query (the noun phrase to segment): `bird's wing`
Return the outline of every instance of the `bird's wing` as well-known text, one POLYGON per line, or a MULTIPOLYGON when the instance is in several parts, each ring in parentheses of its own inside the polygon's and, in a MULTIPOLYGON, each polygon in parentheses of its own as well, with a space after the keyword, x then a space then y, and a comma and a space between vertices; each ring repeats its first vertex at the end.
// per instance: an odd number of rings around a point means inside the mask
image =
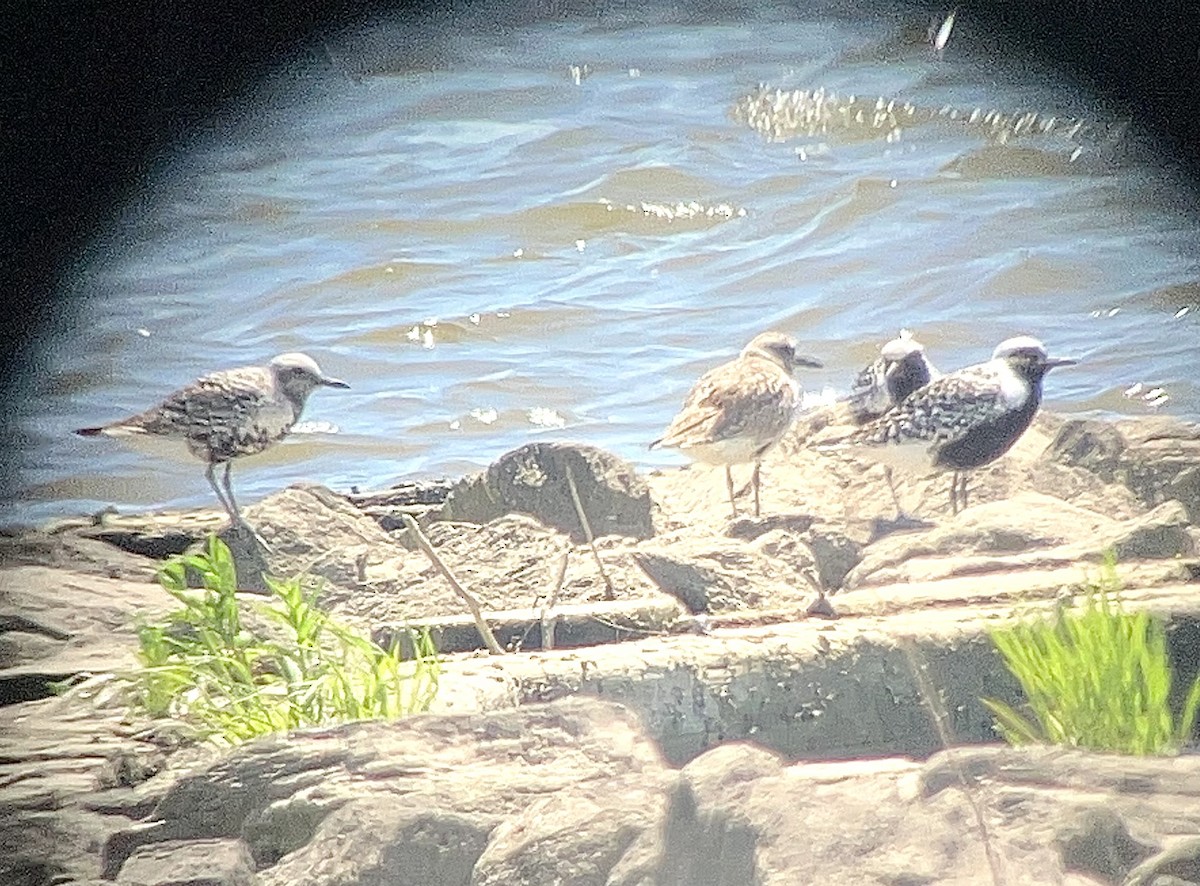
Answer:
POLYGON ((677 448, 722 441, 748 434, 767 436, 784 431, 793 417, 798 401, 795 384, 778 367, 766 360, 743 359, 722 365, 703 375, 690 392, 682 408, 657 444, 677 448))
POLYGON ((256 367, 228 370, 205 376, 167 396, 161 403, 120 424, 154 434, 179 434, 195 428, 237 423, 258 409, 268 400, 269 394, 256 367))
POLYGON ((983 364, 944 376, 917 390, 897 406, 879 418, 862 427, 848 438, 846 442, 879 445, 920 441, 940 445, 958 440, 973 426, 995 420, 1009 410, 999 378, 983 364))
POLYGON ((863 423, 886 412, 891 404, 886 385, 886 362, 881 356, 860 371, 852 384, 847 402, 856 423, 863 423))

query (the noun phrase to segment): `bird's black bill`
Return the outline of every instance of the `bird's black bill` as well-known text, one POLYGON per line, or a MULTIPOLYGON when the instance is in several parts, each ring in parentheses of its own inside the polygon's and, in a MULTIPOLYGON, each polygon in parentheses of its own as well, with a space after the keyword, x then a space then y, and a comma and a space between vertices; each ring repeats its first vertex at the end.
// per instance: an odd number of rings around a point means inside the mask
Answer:
POLYGON ((343 389, 349 389, 350 385, 343 381, 335 378, 325 377, 321 379, 321 383, 326 386, 343 389))
POLYGON ((795 356, 795 364, 802 367, 818 369, 824 368, 822 362, 811 357, 799 355, 795 356))
POLYGON ((1046 359, 1045 364, 1047 368, 1052 368, 1062 366, 1076 365, 1080 362, 1077 358, 1059 357, 1051 357, 1046 359))

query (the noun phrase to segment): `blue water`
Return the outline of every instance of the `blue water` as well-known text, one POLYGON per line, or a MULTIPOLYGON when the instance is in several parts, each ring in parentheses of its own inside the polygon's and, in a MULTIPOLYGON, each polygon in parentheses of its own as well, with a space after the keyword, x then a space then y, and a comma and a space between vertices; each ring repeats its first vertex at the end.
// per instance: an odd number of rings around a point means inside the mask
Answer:
POLYGON ((769 326, 791 331, 827 367, 802 379, 816 400, 846 390, 855 370, 903 325, 914 329, 942 369, 984 360, 999 339, 1027 331, 1084 363, 1050 376, 1047 403, 1070 413, 1199 415, 1200 389, 1194 378, 1200 237, 1184 211, 1187 195, 1134 126, 1112 139, 1023 138, 1001 145, 962 125, 913 126, 892 142, 876 132, 842 131, 771 142, 731 117, 732 105, 759 84, 901 99, 920 106, 1028 110, 1114 124, 1096 98, 1068 87, 1053 72, 1011 57, 961 22, 940 59, 920 37, 927 23, 900 12, 871 16, 803 4, 700 14, 640 10, 597 21, 545 21, 498 29, 470 21, 436 32, 416 32, 403 22, 378 22, 290 62, 240 111, 216 122, 152 175, 66 284, 87 298, 84 311, 48 358, 49 371, 20 428, 25 466, 19 495, 2 516, 25 521, 95 510, 211 504, 200 466, 182 450, 76 438, 69 431, 137 411, 204 372, 303 349, 353 388, 314 394, 300 434, 234 469, 240 498, 250 501, 298 479, 371 489, 402 477, 461 474, 534 437, 595 442, 645 467, 680 463, 678 454, 646 452, 698 375, 769 326))

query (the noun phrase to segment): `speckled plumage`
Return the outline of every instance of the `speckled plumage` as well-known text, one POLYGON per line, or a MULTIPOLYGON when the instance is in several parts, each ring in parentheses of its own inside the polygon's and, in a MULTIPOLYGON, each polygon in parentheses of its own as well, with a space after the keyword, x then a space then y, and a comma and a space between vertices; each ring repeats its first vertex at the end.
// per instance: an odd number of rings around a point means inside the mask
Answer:
POLYGON ((942 376, 925 355, 925 347, 915 340, 909 330, 901 330, 900 335, 883 346, 878 357, 859 372, 854 381, 847 401, 854 421, 861 424, 879 417, 899 404, 913 392, 942 376))
POLYGON ((229 466, 233 459, 260 452, 282 440, 299 418, 309 394, 318 386, 349 387, 345 382, 324 375, 314 360, 304 354, 290 353, 276 357, 264 366, 248 366, 211 373, 168 395, 161 403, 133 416, 102 426, 77 430, 81 436, 123 436, 146 434, 182 440, 193 455, 207 463, 206 477, 235 524, 244 524, 232 495, 229 466), (224 491, 217 485, 213 471, 218 464, 225 466, 224 491))
POLYGON ((705 373, 692 388, 680 410, 662 437, 652 443, 651 447, 677 448, 695 460, 714 465, 724 465, 733 516, 737 515, 729 465, 754 462, 755 514, 759 514, 759 466, 763 455, 780 440, 790 427, 802 396, 802 389, 791 375, 797 366, 821 367, 815 359, 796 355, 796 341, 780 332, 765 332, 754 338, 736 358, 705 373))
MULTIPOLYGON (((836 445, 855 447, 886 463, 907 462, 935 470, 967 471, 990 463, 1005 454, 1029 426, 1041 402, 1043 377, 1051 368, 1076 362, 1070 359, 1048 357, 1043 344, 1029 336, 1020 336, 1000 343, 991 360, 950 373, 918 389, 896 407, 845 437, 836 445)), ((951 494, 953 510, 959 509, 953 484, 951 494)))

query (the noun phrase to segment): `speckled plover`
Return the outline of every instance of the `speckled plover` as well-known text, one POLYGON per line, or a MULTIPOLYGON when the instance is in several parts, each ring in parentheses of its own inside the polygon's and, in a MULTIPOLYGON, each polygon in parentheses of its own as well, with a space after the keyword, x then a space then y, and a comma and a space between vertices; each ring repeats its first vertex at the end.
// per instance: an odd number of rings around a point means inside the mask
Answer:
POLYGON ((797 367, 821 368, 819 360, 796 354, 797 342, 781 332, 769 331, 758 335, 748 343, 738 357, 705 373, 690 391, 682 408, 661 438, 650 444, 651 448, 662 447, 679 449, 696 461, 725 467, 726 484, 733 516, 738 517, 730 465, 753 462, 754 514, 760 516, 760 478, 761 458, 787 433, 801 400, 802 391, 792 374, 797 367))
MULTIPOLYGON (((914 338, 911 330, 901 329, 898 337, 883 345, 877 358, 860 371, 853 382, 847 402, 854 424, 861 425, 878 418, 905 400, 911 393, 943 376, 929 360, 923 345, 914 338)), ((891 467, 883 463, 882 468, 898 514, 891 526, 916 525, 922 523, 907 514, 900 502, 891 467)))
POLYGON ((288 353, 273 358, 267 365, 243 367, 210 373, 171 394, 159 404, 139 414, 98 427, 80 429, 75 432, 83 436, 124 436, 144 434, 183 440, 192 454, 207 463, 206 478, 234 525, 251 529, 241 515, 232 492, 230 473, 232 460, 266 450, 286 436, 301 414, 308 396, 319 386, 349 388, 345 382, 324 375, 314 360, 303 353, 288 353), (223 487, 217 484, 215 468, 224 464, 223 487))
POLYGON ((847 402, 856 424, 863 424, 879 417, 900 403, 919 388, 943 376, 929 360, 923 345, 915 339, 910 330, 902 329, 898 337, 883 345, 877 358, 860 371, 853 382, 847 402))
POLYGON ((955 513, 967 506, 967 471, 993 462, 1008 451, 1029 426, 1041 402, 1043 377, 1053 367, 1076 364, 1076 359, 1050 357, 1041 342, 1027 335, 1006 339, 996 347, 991 360, 944 375, 912 393, 901 404, 838 441, 824 441, 818 449, 853 449, 890 466, 901 466, 919 472, 954 470, 950 491, 951 509, 955 513))

